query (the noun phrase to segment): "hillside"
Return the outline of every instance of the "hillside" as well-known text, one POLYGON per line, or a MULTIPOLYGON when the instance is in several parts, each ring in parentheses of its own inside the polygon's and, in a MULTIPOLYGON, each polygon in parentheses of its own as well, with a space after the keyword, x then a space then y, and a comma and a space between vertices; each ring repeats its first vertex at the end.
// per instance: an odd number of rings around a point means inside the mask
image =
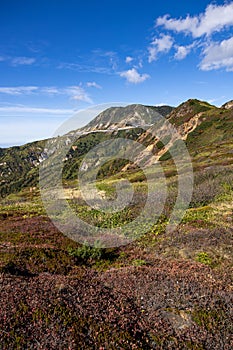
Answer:
MULTIPOLYGON (((70 144, 77 133, 83 133, 74 144, 66 158, 69 162, 65 166, 64 172, 70 179, 74 176, 77 168, 81 161, 81 157, 95 145, 102 141, 112 137, 116 137, 120 135, 125 136, 129 130, 127 137, 131 137, 135 139, 140 127, 144 128, 152 125, 161 112, 164 116, 172 110, 172 107, 167 106, 155 107, 147 107, 140 105, 131 105, 126 107, 113 107, 101 113, 95 118, 85 127, 69 133, 60 138, 52 147, 52 149, 68 143, 70 144), (93 132, 104 129, 107 132, 102 134, 93 132), (113 130, 120 131, 114 136, 113 130)), ((48 157, 53 150, 49 150, 45 148, 46 144, 48 140, 33 142, 22 146, 0 149, 0 196, 4 196, 12 192, 16 192, 25 187, 34 187, 38 182, 38 168, 39 164, 48 157)))
MULTIPOLYGON (((170 138, 168 144, 163 145, 159 139, 154 137, 153 125, 159 118, 160 113, 168 119, 177 129, 182 139, 186 141, 190 153, 194 157, 197 149, 200 158, 200 150, 203 149, 204 154, 209 151, 214 147, 216 152, 211 156, 216 158, 216 163, 220 156, 226 157, 225 161, 231 163, 231 152, 230 148, 232 133, 232 110, 224 107, 220 108, 209 105, 208 103, 196 100, 190 100, 183 103, 175 109, 168 106, 154 107, 150 107, 139 105, 132 105, 125 107, 116 107, 108 109, 99 115, 85 127, 77 132, 84 132, 73 145, 64 160, 64 177, 71 180, 75 175, 84 155, 93 147, 101 142, 114 138, 122 137, 134 140, 144 144, 148 150, 152 150, 155 156, 148 160, 148 166, 158 159, 165 160, 169 158, 169 154, 167 151, 174 143, 176 139, 170 138), (99 130, 106 130, 106 133, 95 133, 99 130)), ((11 192, 18 191, 24 187, 34 187, 38 182, 38 165, 50 155, 46 152, 52 152, 44 148, 46 144, 46 140, 31 143, 26 145, 7 149, 0 149, 0 195, 3 197, 11 192)), ((60 144, 73 143, 74 131, 59 139, 60 144)), ((126 161, 114 165, 115 171, 129 168, 126 161)), ((109 175, 112 170, 104 169, 109 175)))
POLYGON ((223 104, 222 108, 227 109, 232 109, 233 107, 233 100, 232 100, 230 101, 229 101, 224 104, 223 104))
MULTIPOLYGON (((82 135, 73 143, 74 131, 51 141, 52 148, 47 148, 47 140, 0 150, 1 185, 0 216, 0 297, 2 301, 0 315, 0 349, 86 349, 189 350, 206 349, 231 350, 233 345, 232 311, 233 259, 233 109, 229 108, 230 103, 218 108, 205 102, 191 99, 174 109, 166 106, 156 108, 139 105, 128 106, 124 109, 111 109, 104 112, 88 124, 82 135), (99 197, 91 192, 87 194, 96 206, 91 207, 81 196, 77 175, 85 154, 95 146, 119 138, 135 141, 143 145, 144 151, 135 157, 136 162, 145 156, 146 175, 138 166, 124 159, 109 161, 99 169, 96 184, 99 195, 111 205, 117 197, 117 185, 127 178, 133 186, 134 194, 129 204, 119 211, 103 211, 98 208, 99 197), (96 240, 91 246, 87 241, 81 244, 61 233, 48 216, 41 199, 38 183, 39 164, 44 165, 50 155, 55 165, 65 144, 69 150, 63 159, 63 172, 64 198, 54 198, 54 206, 64 199, 79 218, 91 225, 108 230, 102 240, 96 240), (191 157, 194 181, 190 202, 174 230, 167 230, 179 192, 179 179, 173 156, 180 138, 185 142, 191 157), (123 227, 137 218, 143 210, 148 197, 149 188, 155 191, 157 200, 149 206, 154 213, 162 201, 163 206, 158 218, 148 228, 146 220, 133 226, 131 243, 120 246, 114 246, 111 233, 116 228, 123 232, 123 227), (163 203, 162 188, 149 186, 158 184, 153 165, 159 161, 165 179, 166 199, 163 203), (164 111, 165 120, 175 126, 179 133, 168 135, 157 115, 164 111), (104 238, 111 244, 103 247, 104 238)), ((95 151, 94 168, 98 166, 103 153, 101 148, 95 151)), ((61 212, 62 221, 67 221, 66 212, 61 212)), ((123 186, 123 193, 127 195, 129 189, 123 186)), ((52 171, 47 176, 53 180, 52 171)), ((129 148, 134 157, 134 148, 129 148)), ((78 237, 83 232, 75 232, 78 237)), ((112 150, 105 147, 107 153, 112 150)))
MULTIPOLYGON (((180 138, 184 140, 191 156, 195 166, 199 167, 208 163, 213 165, 224 162, 227 164, 232 164, 232 155, 233 113, 232 109, 222 107, 221 109, 202 101, 194 100, 188 100, 173 110, 167 117, 168 121, 175 126, 180 138), (203 162, 201 162, 202 156, 203 155, 203 162)), ((159 159, 162 161, 167 160, 172 157, 167 150, 174 146, 177 141, 175 135, 168 138, 164 138, 164 143, 154 136, 154 127, 152 126, 138 138, 140 142, 145 142, 149 150, 152 150, 155 154, 154 158, 150 159, 147 164, 151 164, 159 159)))
POLYGON ((44 149, 46 141, 40 141, 34 142, 21 146, 12 147, 3 149, 0 149, 0 196, 4 197, 7 194, 19 191, 22 188, 30 186, 35 186, 37 182, 38 178, 38 173, 37 169, 40 163, 47 157, 46 152, 44 149))
POLYGON ((161 115, 165 117, 173 110, 173 107, 167 106, 160 106, 156 107, 139 105, 135 104, 124 107, 115 107, 109 108, 101 113, 83 128, 84 131, 93 131, 101 129, 117 129, 127 127, 145 127, 154 124, 159 117, 161 115))

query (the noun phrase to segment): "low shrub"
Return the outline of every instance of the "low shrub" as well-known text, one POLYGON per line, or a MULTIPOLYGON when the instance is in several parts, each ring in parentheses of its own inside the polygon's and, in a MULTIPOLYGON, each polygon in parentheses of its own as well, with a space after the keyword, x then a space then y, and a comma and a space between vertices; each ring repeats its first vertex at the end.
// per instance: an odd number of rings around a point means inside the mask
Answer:
POLYGON ((95 260, 100 260, 103 256, 103 249, 99 241, 96 241, 94 245, 94 246, 89 245, 89 244, 90 243, 86 242, 81 246, 75 249, 76 248, 68 248, 68 251, 69 255, 77 259, 82 261, 95 260))
POLYGON ((199 252, 196 257, 196 261, 197 261, 203 264, 208 265, 208 266, 212 264, 212 260, 209 256, 208 253, 204 252, 199 252))

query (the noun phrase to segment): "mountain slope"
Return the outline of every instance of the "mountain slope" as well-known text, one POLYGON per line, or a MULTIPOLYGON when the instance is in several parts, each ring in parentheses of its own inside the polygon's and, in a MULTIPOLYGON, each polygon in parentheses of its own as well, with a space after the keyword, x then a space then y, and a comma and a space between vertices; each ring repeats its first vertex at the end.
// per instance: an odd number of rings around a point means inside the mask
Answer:
POLYGON ((128 127, 134 127, 147 126, 155 123, 155 122, 159 117, 161 115, 165 117, 173 110, 173 107, 167 106, 162 106, 156 107, 139 105, 138 103, 133 105, 129 105, 125 107, 115 107, 109 108, 102 112, 82 129, 86 131, 94 131, 100 129, 106 129, 110 128, 112 129, 128 127))
MULTIPOLYGON (((63 174, 65 179, 69 180, 77 177, 77 172, 83 157, 88 151, 101 142, 114 138, 122 137, 132 139, 141 143, 155 155, 148 159, 147 166, 160 159, 162 161, 169 160, 170 156, 169 149, 176 140, 174 136, 163 143, 153 135, 153 124, 159 120, 160 113, 164 115, 169 122, 173 124, 187 145, 195 166, 201 166, 213 164, 232 164, 233 110, 225 107, 219 108, 202 101, 194 100, 188 100, 175 109, 169 106, 151 107, 140 105, 132 105, 125 107, 110 108, 100 114, 80 131, 84 132, 73 145, 74 131, 59 138, 53 145, 54 150, 65 144, 72 146, 64 159, 64 165, 63 174), (100 130, 104 132, 96 132, 100 130)), ((43 140, 18 147, 13 147, 6 149, 0 149, 0 196, 4 196, 12 192, 19 191, 22 187, 36 186, 38 182, 38 167, 41 162, 48 157, 49 150, 44 149, 47 140, 43 140)), ((129 166, 126 161, 114 162, 106 166, 103 174, 111 174, 112 171, 127 170, 129 166)), ((97 155, 96 164, 101 155, 97 155)))
POLYGON ((44 148, 47 140, 33 142, 22 146, 13 147, 2 149, 0 149, 0 196, 4 196, 9 193, 16 192, 23 187, 28 186, 34 186, 37 184, 38 174, 38 166, 47 156, 44 148))
MULTIPOLYGON (((189 100, 177 108, 167 117, 179 131, 189 150, 194 167, 194 184, 191 188, 193 195, 180 223, 173 231, 166 229, 174 208, 179 188, 178 176, 169 152, 165 147, 171 140, 163 143, 152 135, 153 127, 116 129, 103 132, 94 131, 84 132, 73 145, 73 132, 51 141, 51 159, 64 144, 71 148, 64 158, 64 198, 79 218, 93 226, 107 229, 103 236, 112 245, 105 249, 97 239, 92 246, 81 240, 72 240, 60 231, 46 213, 38 191, 26 189, 0 201, 0 262, 1 284, 0 293, 1 305, 0 320, 1 328, 0 337, 1 349, 104 349, 159 349, 182 350, 187 349, 232 350, 232 331, 233 201, 233 149, 232 138, 233 110, 211 106, 201 101, 189 100), (116 137, 138 141, 158 156, 166 178, 167 195, 159 220, 148 228, 146 219, 131 228, 135 240, 126 246, 115 247, 111 230, 117 227, 121 228, 120 237, 125 224, 133 222, 144 209, 150 188, 148 184, 156 184, 156 174, 148 168, 147 179, 139 169, 117 173, 113 176, 98 179, 96 186, 100 195, 110 203, 115 197, 117 186, 125 177, 131 182, 135 195, 126 207, 117 212, 99 210, 83 200, 77 182, 78 169, 83 156, 97 144, 116 137), (143 236, 141 231, 145 225, 148 229, 143 236)), ((7 191, 3 195, 38 183, 38 166, 50 153, 45 148, 46 140, 18 147, 0 150, 1 170, 6 181, 2 185, 7 191)), ((110 175, 126 166, 117 159, 102 170, 103 175, 110 175)), ((149 208, 153 214, 160 199, 160 188, 155 187, 155 193, 158 198, 149 208)), ((62 209, 61 214, 62 222, 71 223, 62 209)), ((61 197, 56 196, 53 203, 59 206, 61 197)), ((95 205, 100 200, 94 195, 95 205)), ((96 152, 95 159, 103 155, 96 152)), ((130 190, 123 186, 124 193, 130 190)), ((75 235, 81 231, 75 228, 75 235)))
MULTIPOLYGON (((176 108, 167 116, 167 120, 175 127, 178 132, 180 138, 185 141, 190 154, 197 162, 201 151, 210 155, 208 162, 224 162, 229 164, 233 163, 232 156, 233 114, 233 109, 218 108, 202 101, 194 100, 190 99, 176 108)), ((154 157, 149 158, 148 165, 152 164, 159 159, 162 160, 167 160, 171 158, 168 150, 171 148, 178 139, 176 135, 169 137, 163 144, 158 138, 154 136, 155 132, 153 125, 139 137, 138 141, 146 144, 148 150, 154 153, 154 157)))
MULTIPOLYGON (((171 111, 174 107, 166 106, 154 107, 138 105, 130 105, 126 107, 113 107, 101 113, 89 123, 86 127, 70 132, 59 138, 58 142, 54 141, 52 148, 54 150, 66 144, 72 145, 73 141, 77 133, 83 133, 73 145, 64 161, 66 161, 64 172, 66 177, 71 178, 76 177, 76 172, 83 156, 87 152, 95 145, 112 137, 113 130, 124 129, 129 129, 130 133, 126 135, 124 131, 120 132, 122 136, 136 139, 138 131, 134 131, 135 127, 140 128, 140 126, 147 127, 153 123, 162 113, 164 116, 171 111), (94 135, 93 132, 105 129, 106 133, 99 134, 94 135)), ((44 149, 48 140, 43 140, 30 143, 22 146, 0 149, 0 198, 12 192, 18 191, 25 186, 35 186, 38 182, 38 167, 41 162, 49 156, 49 150, 44 149)), ((113 137, 117 137, 118 134, 113 137)))
POLYGON ((233 100, 232 100, 230 101, 229 101, 222 105, 222 108, 227 109, 233 109, 233 100))

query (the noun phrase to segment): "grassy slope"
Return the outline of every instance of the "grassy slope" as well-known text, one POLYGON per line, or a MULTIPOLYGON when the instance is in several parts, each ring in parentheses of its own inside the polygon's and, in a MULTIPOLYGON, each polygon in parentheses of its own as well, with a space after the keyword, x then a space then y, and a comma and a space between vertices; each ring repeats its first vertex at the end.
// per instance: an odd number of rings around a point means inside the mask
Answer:
MULTIPOLYGON (((148 233, 129 245, 116 249, 106 249, 83 247, 63 236, 51 223, 46 216, 37 190, 33 193, 26 188, 17 194, 12 194, 2 201, 0 213, 0 264, 2 272, 0 296, 3 301, 0 320, 3 330, 0 334, 0 338, 3 348, 31 348, 111 349, 232 349, 231 307, 232 303, 232 243, 233 225, 232 112, 217 109, 210 107, 204 114, 205 121, 193 132, 188 136, 187 145, 192 156, 195 173, 195 182, 193 198, 180 226, 172 233, 166 233, 166 224, 176 196, 176 178, 172 160, 161 162, 168 180, 169 196, 160 220, 148 233)), ((77 200, 73 204, 85 219, 98 225, 112 227, 121 222, 130 221, 138 208, 128 209, 122 212, 120 217, 116 215, 104 217, 77 200)), ((145 178, 141 172, 135 170, 127 173, 117 173, 110 178, 105 178, 99 182, 99 188, 110 197, 114 194, 114 184, 118 178, 129 176, 139 194, 137 205, 140 209, 146 187, 145 178)), ((72 177, 66 184, 72 184, 72 177)))
POLYGON ((46 140, 31 143, 21 146, 8 148, 4 149, 0 149, 0 161, 1 167, 0 176, 0 197, 3 197, 8 194, 13 192, 17 192, 23 187, 35 186, 37 184, 38 174, 38 169, 35 165, 39 162, 39 158, 45 146, 46 140))

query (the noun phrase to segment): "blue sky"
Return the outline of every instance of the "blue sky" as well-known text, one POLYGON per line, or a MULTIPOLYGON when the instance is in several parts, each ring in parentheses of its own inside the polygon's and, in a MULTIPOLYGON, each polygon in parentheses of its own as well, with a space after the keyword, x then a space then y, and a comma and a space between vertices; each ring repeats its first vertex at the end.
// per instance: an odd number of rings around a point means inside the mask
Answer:
MULTIPOLYGON (((138 103, 154 105, 167 104, 176 106, 189 98, 198 98, 219 105, 233 98, 232 86, 233 76, 233 1, 199 1, 177 2, 165 0, 161 2, 148 0, 141 1, 117 0, 86 1, 68 0, 51 1, 1 0, 0 8, 0 147, 19 144, 51 136, 59 125, 73 115, 75 111, 98 104, 120 101, 128 103, 138 103)), ((80 127, 90 120, 80 120, 80 127)))

